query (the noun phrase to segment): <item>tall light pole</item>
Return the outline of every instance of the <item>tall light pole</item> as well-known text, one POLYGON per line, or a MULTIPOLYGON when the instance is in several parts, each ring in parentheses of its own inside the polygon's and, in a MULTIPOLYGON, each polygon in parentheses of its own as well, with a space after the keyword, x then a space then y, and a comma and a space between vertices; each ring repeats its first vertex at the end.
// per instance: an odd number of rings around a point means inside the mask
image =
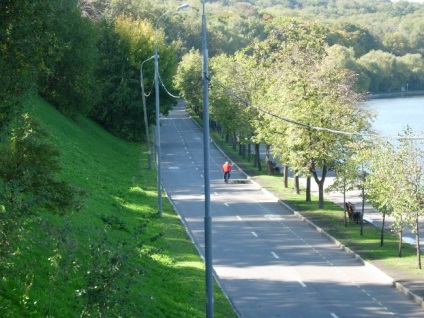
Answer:
POLYGON ((158 61, 159 57, 157 51, 157 32, 159 23, 162 18, 166 15, 173 12, 189 8, 189 4, 183 4, 175 9, 166 12, 159 17, 156 22, 154 32, 154 48, 155 70, 155 90, 156 108, 155 106, 156 114, 156 153, 157 175, 158 203, 158 209, 160 217, 162 217, 162 197, 161 174, 161 157, 160 134, 160 123, 159 114, 160 110, 159 105, 159 86, 158 61))
POLYGON ((203 116, 204 138, 204 174, 205 208, 204 224, 205 246, 205 265, 206 273, 205 271, 206 293, 206 317, 211 318, 214 316, 213 280, 213 268, 212 245, 212 220, 210 208, 210 170, 209 159, 210 151, 209 120, 208 97, 209 78, 208 71, 208 54, 206 36, 205 0, 202 0, 203 11, 202 16, 202 54, 203 58, 202 69, 203 91, 203 116))
POLYGON ((142 69, 145 62, 152 60, 155 57, 153 56, 148 59, 142 62, 140 68, 140 72, 141 90, 143 106, 145 129, 146 139, 148 151, 148 162, 149 168, 151 171, 152 167, 151 151, 150 144, 149 131, 147 115, 146 105, 144 87, 144 82, 143 73, 142 69))

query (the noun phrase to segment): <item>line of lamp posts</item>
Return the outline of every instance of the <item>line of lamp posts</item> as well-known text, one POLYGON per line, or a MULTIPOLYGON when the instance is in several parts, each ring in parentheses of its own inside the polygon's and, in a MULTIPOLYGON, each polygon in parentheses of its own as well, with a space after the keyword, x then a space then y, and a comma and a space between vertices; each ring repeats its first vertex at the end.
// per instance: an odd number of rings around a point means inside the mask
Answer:
MULTIPOLYGON (((212 253, 212 219, 210 209, 210 180, 209 157, 209 124, 208 91, 208 54, 206 36, 205 0, 202 0, 203 13, 202 16, 202 53, 203 59, 202 68, 203 90, 203 112, 204 132, 204 167, 205 201, 204 232, 205 238, 205 272, 206 294, 206 317, 213 318, 213 276, 212 253)), ((159 56, 157 50, 157 33, 160 20, 165 16, 171 13, 189 8, 189 4, 183 4, 172 10, 166 12, 157 19, 154 30, 154 55, 141 63, 140 70, 141 91, 143 106, 143 111, 147 146, 148 148, 148 157, 149 169, 152 169, 152 164, 147 114, 145 97, 143 73, 142 71, 144 63, 154 59, 155 71, 154 79, 155 85, 155 111, 156 115, 155 144, 155 154, 157 173, 158 209, 160 217, 162 216, 162 196, 161 173, 161 154, 160 127, 159 86, 159 56)))

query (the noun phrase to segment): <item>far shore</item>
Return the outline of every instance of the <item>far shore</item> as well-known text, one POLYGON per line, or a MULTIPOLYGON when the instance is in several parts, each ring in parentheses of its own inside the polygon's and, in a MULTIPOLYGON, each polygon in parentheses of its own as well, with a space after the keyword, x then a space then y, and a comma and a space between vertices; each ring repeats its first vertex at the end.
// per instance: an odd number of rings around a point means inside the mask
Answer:
POLYGON ((390 98, 403 97, 420 96, 424 96, 424 91, 420 90, 418 91, 403 91, 387 93, 372 93, 369 95, 369 99, 379 99, 390 98))

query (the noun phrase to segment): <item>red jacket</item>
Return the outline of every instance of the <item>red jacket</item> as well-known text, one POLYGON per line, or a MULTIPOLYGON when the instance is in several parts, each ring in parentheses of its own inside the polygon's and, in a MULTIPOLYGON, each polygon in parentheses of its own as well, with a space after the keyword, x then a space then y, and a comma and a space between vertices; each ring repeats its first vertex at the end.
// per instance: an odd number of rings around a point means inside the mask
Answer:
POLYGON ((222 168, 222 171, 225 172, 230 172, 232 168, 230 164, 229 163, 225 163, 222 168))

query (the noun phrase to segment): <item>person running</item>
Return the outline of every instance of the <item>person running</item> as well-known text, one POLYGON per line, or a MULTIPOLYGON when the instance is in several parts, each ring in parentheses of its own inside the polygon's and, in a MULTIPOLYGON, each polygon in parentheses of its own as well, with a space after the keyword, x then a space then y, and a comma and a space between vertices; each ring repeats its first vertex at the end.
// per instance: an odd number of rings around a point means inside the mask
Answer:
POLYGON ((232 168, 231 164, 227 161, 223 164, 222 169, 222 170, 224 174, 224 180, 227 184, 230 177, 230 173, 232 169, 232 168))

